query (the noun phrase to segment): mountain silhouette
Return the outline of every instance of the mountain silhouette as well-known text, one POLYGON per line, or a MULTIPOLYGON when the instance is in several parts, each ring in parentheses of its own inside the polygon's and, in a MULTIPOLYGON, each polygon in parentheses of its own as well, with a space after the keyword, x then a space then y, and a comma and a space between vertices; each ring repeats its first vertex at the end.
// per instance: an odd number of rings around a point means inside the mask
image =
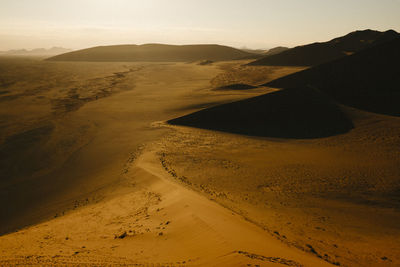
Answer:
POLYGON ((394 39, 400 36, 397 32, 391 30, 384 32, 369 30, 364 30, 362 31, 356 31, 327 42, 317 43, 310 44, 293 48, 274 55, 266 56, 248 64, 251 65, 261 65, 284 66, 313 66, 328 62, 354 53, 394 39))

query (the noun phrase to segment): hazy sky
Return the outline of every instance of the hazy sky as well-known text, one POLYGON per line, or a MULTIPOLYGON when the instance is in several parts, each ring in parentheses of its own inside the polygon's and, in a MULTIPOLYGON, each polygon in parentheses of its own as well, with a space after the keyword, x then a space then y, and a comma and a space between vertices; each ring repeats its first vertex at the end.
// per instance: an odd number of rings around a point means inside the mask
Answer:
POLYGON ((100 45, 128 43, 140 44, 153 42, 176 44, 205 43, 218 43, 237 47, 270 48, 278 45, 293 46, 318 41, 325 41, 358 29, 395 30, 400 32, 400 0, 67 0, 0 0, 0 50, 60 46, 75 49, 100 45))

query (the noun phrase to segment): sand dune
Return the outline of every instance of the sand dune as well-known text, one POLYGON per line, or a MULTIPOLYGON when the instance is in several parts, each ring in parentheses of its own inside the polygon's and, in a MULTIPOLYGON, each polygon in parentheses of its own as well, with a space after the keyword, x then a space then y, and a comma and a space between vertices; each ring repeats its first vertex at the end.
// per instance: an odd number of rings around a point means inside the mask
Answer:
MULTIPOLYGON (((216 62, 204 65, 198 63, 80 62, 61 62, 14 58, 0 62, 0 128, 1 177, 0 184, 0 265, 73 265, 248 266, 322 266, 331 265, 358 266, 379 265, 397 266, 400 261, 398 240, 400 236, 398 202, 400 166, 398 149, 400 122, 398 117, 375 114, 336 104, 322 92, 306 86, 297 86, 281 90, 262 86, 248 90, 235 90, 235 85, 257 86, 304 69, 299 67, 249 66, 247 61, 216 62), (225 107, 230 107, 233 115, 257 123, 264 118, 269 119, 273 132, 267 132, 261 126, 261 138, 218 131, 167 125, 165 121, 209 108, 224 125, 233 125, 234 119, 225 107), (299 128, 284 124, 286 120, 295 123, 299 128), (224 124, 222 115, 230 119, 224 124), (214 90, 226 86, 232 89, 214 90)), ((240 131, 258 128, 245 128, 235 127, 240 131)))
POLYGON ((400 218, 398 193, 400 186, 400 162, 399 151, 393 148, 400 146, 399 130, 400 122, 399 118, 363 112, 352 109, 343 108, 347 115, 354 124, 354 129, 348 133, 324 138, 310 139, 257 138, 187 127, 174 126, 175 133, 170 135, 163 143, 163 161, 166 169, 175 177, 176 181, 188 186, 210 197, 222 205, 231 209, 269 232, 283 242, 315 255, 335 265, 348 266, 397 266, 400 261, 399 246, 400 230, 398 222, 400 218))
POLYGON ((188 62, 204 60, 216 61, 233 60, 255 58, 260 57, 256 54, 254 54, 230 47, 218 45, 175 45, 153 44, 145 44, 143 45, 126 45, 104 46, 85 49, 56 56, 48 59, 52 61, 116 61, 127 62, 131 61, 160 62, 188 62))
POLYGON ((284 47, 281 46, 277 47, 270 49, 266 52, 265 51, 264 56, 270 56, 278 54, 283 52, 289 49, 288 47, 284 47))
POLYGON ((362 51, 350 56, 284 77, 263 85, 266 86, 285 88, 300 86, 310 86, 323 92, 334 98, 337 101, 343 104, 373 112, 399 116, 400 114, 400 70, 397 65, 400 60, 400 37, 393 40, 362 51))
MULTIPOLYGON (((1 210, 0 265, 111 265, 165 265, 240 266, 248 264, 266 266, 281 264, 292 266, 325 266, 325 262, 311 254, 283 244, 269 233, 244 219, 240 216, 178 183, 165 168, 162 161, 162 136, 172 131, 153 122, 181 115, 204 104, 236 100, 262 93, 262 88, 235 93, 230 91, 214 92, 210 80, 225 72, 223 65, 172 64, 114 63, 68 63, 28 61, 18 61, 0 66, 7 71, 7 81, 1 86, 8 91, 0 104, 15 109, 1 109, 2 118, 7 118, 2 137, 6 144, 9 166, 21 166, 2 176, 1 193, 1 210), (24 162, 29 163, 30 151, 40 146, 44 154, 50 153, 52 161, 42 166, 43 156, 34 154, 38 161, 30 175, 18 175, 23 166, 16 158, 25 158, 24 162), (12 82, 15 74, 12 65, 25 74, 25 81, 12 82), (42 121, 48 121, 53 127, 39 128, 42 121), (41 112, 31 112, 39 100, 41 112), (25 148, 19 150, 15 143, 22 140, 25 148), (42 81, 41 91, 33 81, 42 81), (21 120, 12 120, 17 115, 21 120), (107 88, 109 93, 102 95, 107 88), (91 97, 98 94, 102 97, 91 97)), ((275 68, 269 79, 275 78, 278 72, 275 68)), ((256 74, 251 84, 259 80, 256 74)))
POLYGON ((400 144, 399 133, 400 120, 396 117, 375 114, 348 107, 352 106, 374 112, 398 115, 399 72, 397 67, 400 39, 395 39, 333 62, 292 74, 262 85, 280 88, 284 89, 248 99, 204 109, 169 121, 173 125, 183 125, 207 130, 178 127, 175 134, 165 141, 163 161, 166 169, 179 181, 213 198, 218 202, 241 214, 251 221, 274 233, 280 240, 312 253, 335 265, 365 266, 398 265, 399 246, 396 242, 400 235, 398 224, 392 222, 399 221, 398 205, 400 153, 395 148, 400 144), (252 137, 246 138, 231 133, 274 138, 257 139, 252 137), (371 218, 371 212, 377 217, 371 218))
POLYGON ((115 196, 100 203, 88 205, 57 219, 2 237, 0 244, 0 264, 19 264, 28 265, 32 264, 117 265, 121 264, 125 265, 200 266, 241 266, 251 264, 263 266, 275 265, 278 263, 289 266, 330 266, 325 262, 311 255, 283 244, 266 232, 237 215, 202 196, 173 182, 170 176, 163 168, 155 151, 151 147, 147 147, 145 152, 132 163, 127 165, 127 171, 124 175, 124 180, 118 187, 113 189, 115 196), (27 244, 21 249, 21 243, 27 244))
POLYGON ((360 31, 353 32, 341 37, 336 38, 327 42, 309 44, 309 45, 300 46, 287 50, 275 55, 267 56, 250 63, 250 65, 260 65, 283 66, 313 66, 328 62, 379 44, 386 42, 398 37, 398 33, 392 30, 383 32, 368 30, 360 31))
MULTIPOLYGON (((0 206, 2 216, 0 232, 5 233, 52 217, 76 206, 76 201, 84 203, 87 195, 98 194, 105 187, 116 182, 126 159, 137 146, 162 134, 164 130, 149 128, 150 123, 179 116, 202 107, 210 106, 260 94, 266 90, 257 89, 233 93, 228 91, 218 92, 210 91, 214 86, 209 83, 225 71, 217 64, 202 66, 196 64, 124 63, 85 63, 40 61, 31 59, 16 58, 2 61, 0 67, 3 77, 0 89, 4 92, 0 97, 0 119, 2 130, 0 134, 0 198, 2 203, 13 203, 0 206)), ((281 73, 277 70, 263 76, 263 81, 272 80, 281 73)), ((223 80, 214 81, 215 85, 225 82, 233 82, 223 74, 223 80)), ((245 67, 247 73, 251 68, 245 67)))
POLYGON ((306 88, 298 88, 288 89, 240 101, 217 106, 206 109, 178 118, 168 121, 171 125, 181 125, 214 130, 257 136, 289 138, 309 138, 324 137, 332 135, 344 133, 353 128, 352 123, 340 109, 327 98, 312 89, 306 88))

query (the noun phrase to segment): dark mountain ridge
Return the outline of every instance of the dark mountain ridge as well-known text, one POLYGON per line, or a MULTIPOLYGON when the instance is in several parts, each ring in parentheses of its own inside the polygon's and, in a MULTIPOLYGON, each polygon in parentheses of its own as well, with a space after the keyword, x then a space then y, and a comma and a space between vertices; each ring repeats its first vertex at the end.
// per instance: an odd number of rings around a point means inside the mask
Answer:
POLYGON ((333 39, 327 42, 315 43, 296 47, 282 52, 278 54, 264 57, 248 64, 250 65, 261 65, 284 66, 313 66, 328 62, 372 47, 379 44, 392 40, 400 36, 397 32, 390 30, 383 32, 368 30, 361 31, 355 31, 344 36, 333 39))

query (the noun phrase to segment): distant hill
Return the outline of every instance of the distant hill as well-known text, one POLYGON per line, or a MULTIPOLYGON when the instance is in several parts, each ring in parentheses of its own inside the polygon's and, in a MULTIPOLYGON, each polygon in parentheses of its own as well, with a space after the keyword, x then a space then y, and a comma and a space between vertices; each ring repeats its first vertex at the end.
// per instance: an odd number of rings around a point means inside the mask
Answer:
POLYGON ((253 62, 249 63, 249 65, 262 65, 285 66, 313 66, 328 62, 354 53, 373 46, 379 44, 389 41, 399 36, 399 33, 392 30, 384 32, 369 30, 365 30, 363 31, 356 31, 330 41, 326 42, 309 44, 309 45, 300 46, 287 50, 275 55, 272 55, 261 58, 253 62))
POLYGON ((288 47, 284 47, 280 46, 278 47, 277 47, 270 49, 264 53, 264 56, 270 56, 278 54, 283 52, 287 50, 289 50, 289 48, 288 47))
POLYGON ((283 88, 287 88, 307 86, 314 88, 332 97, 340 103, 361 109, 373 112, 386 114, 400 116, 400 36, 390 41, 359 52, 347 57, 343 57, 332 62, 327 63, 299 72, 286 76, 265 84, 265 86, 283 88))
POLYGON ((219 61, 257 58, 258 56, 254 54, 230 47, 218 45, 176 45, 154 44, 146 44, 142 45, 124 45, 102 46, 85 49, 71 52, 53 57, 47 60, 60 61, 134 61, 167 62, 187 62, 203 60, 219 61))
POLYGON ((42 48, 38 48, 31 50, 22 49, 16 50, 0 51, 0 55, 19 56, 53 56, 69 52, 73 50, 60 47, 53 47, 49 49, 42 48))

